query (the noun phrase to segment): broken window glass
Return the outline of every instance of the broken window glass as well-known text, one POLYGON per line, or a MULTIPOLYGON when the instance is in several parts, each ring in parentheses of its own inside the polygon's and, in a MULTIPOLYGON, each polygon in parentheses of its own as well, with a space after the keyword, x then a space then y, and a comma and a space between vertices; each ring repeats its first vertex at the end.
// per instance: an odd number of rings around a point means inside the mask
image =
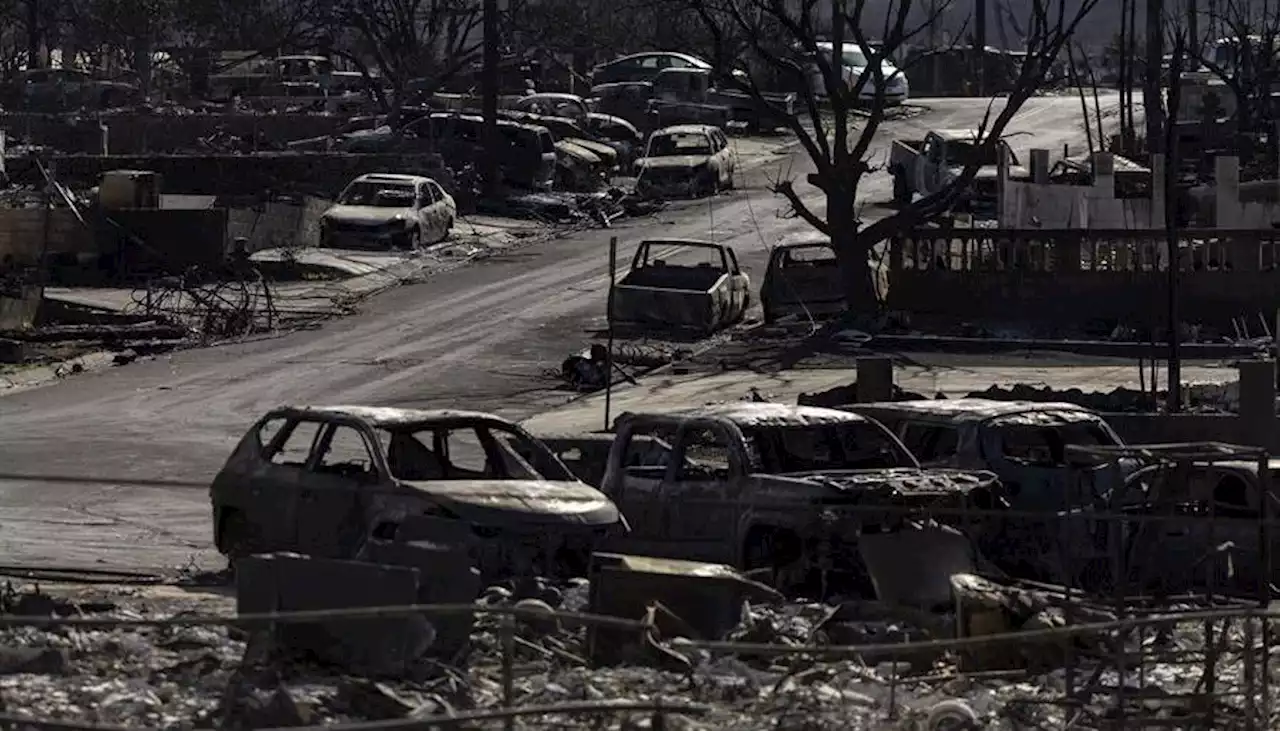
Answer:
POLYGON ((651 479, 661 479, 664 475, 669 462, 677 428, 676 424, 660 423, 640 423, 633 426, 624 447, 622 463, 628 475, 635 477, 651 479))
POLYGON ((360 433, 354 427, 338 425, 334 427, 327 446, 320 456, 315 468, 317 472, 348 477, 370 476, 375 474, 372 457, 360 433))
POLYGON ((708 428, 686 430, 684 437, 684 458, 677 474, 677 480, 702 480, 723 478, 729 475, 731 447, 727 440, 716 429, 708 428))
POLYGON ((316 438, 320 431, 322 423, 314 421, 298 421, 294 426, 288 436, 276 451, 271 455, 270 460, 273 464, 285 466, 302 467, 306 464, 316 438))
POLYGON ((754 442, 759 450, 762 466, 766 473, 777 474, 825 470, 843 470, 870 469, 915 466, 914 461, 901 448, 889 433, 877 424, 866 422, 848 422, 839 424, 770 426, 751 427, 743 430, 745 435, 754 442))
POLYGON ((281 431, 286 423, 286 419, 282 417, 276 417, 264 421, 258 428, 257 433, 257 437, 263 450, 269 448, 276 435, 281 431))
POLYGON ((377 438, 393 477, 407 481, 485 479, 553 480, 557 481, 574 480, 572 474, 546 447, 517 432, 486 424, 482 426, 442 427, 416 425, 395 430, 383 429, 377 430, 377 438), (498 459, 496 463, 486 445, 498 459))

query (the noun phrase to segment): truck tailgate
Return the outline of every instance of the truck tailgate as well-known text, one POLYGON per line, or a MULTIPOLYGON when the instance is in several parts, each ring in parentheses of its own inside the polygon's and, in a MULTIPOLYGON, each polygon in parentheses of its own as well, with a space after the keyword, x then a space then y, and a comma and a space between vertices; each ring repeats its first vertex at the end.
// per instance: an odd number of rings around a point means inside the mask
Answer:
POLYGON ((662 326, 676 328, 709 329, 717 327, 713 291, 692 290, 626 285, 621 284, 616 286, 613 297, 613 318, 615 322, 662 326))

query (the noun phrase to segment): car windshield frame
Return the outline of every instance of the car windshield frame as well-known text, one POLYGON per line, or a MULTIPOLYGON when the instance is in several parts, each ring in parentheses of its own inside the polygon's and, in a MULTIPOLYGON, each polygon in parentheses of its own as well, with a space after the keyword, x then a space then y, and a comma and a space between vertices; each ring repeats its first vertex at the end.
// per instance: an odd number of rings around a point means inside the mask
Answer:
MULTIPOLYGON (((541 442, 515 427, 498 422, 462 419, 378 426, 373 429, 378 447, 392 477, 404 481, 435 481, 452 482, 470 479, 569 482, 576 480, 571 471, 541 442), (439 476, 428 476, 401 467, 398 456, 392 453, 393 443, 398 448, 426 448, 434 458, 441 444, 440 435, 453 432, 472 432, 485 452, 486 466, 494 468, 494 474, 478 477, 473 475, 451 476, 447 470, 439 476), (404 441, 393 442, 407 436, 416 441, 417 445, 404 441)), ((446 453, 446 460, 452 456, 446 453)))
POLYGON ((363 206, 383 208, 407 208, 412 207, 417 198, 417 190, 414 184, 406 182, 355 181, 344 190, 338 200, 339 205, 354 206, 363 206))
POLYGON ((876 422, 860 420, 830 423, 741 426, 753 465, 766 474, 786 474, 825 471, 852 471, 893 468, 919 468, 919 463, 892 433, 876 422), (810 456, 801 455, 796 451, 807 446, 815 447, 810 456), (824 448, 828 456, 824 459, 817 457, 819 447, 824 448), (800 435, 818 437, 816 441, 809 442, 800 435))
POLYGON ((648 157, 671 157, 691 155, 702 156, 712 156, 711 140, 704 133, 686 132, 678 132, 655 136, 649 145, 648 157), (701 144, 695 147, 681 147, 679 138, 701 138, 701 144), (669 141, 670 147, 666 147, 666 141, 669 141))

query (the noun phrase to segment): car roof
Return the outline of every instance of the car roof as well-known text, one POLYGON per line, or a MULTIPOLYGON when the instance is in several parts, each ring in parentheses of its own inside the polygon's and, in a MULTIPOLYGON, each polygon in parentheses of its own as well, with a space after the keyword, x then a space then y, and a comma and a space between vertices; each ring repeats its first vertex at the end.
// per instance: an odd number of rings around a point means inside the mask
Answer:
POLYGON ((895 413, 899 415, 931 418, 936 420, 977 422, 1002 417, 1033 412, 1073 412, 1096 415, 1093 410, 1074 404, 1062 402, 1007 401, 977 398, 916 400, 854 404, 842 407, 871 415, 895 413))
POLYGON ((793 247, 818 245, 831 247, 832 243, 830 236, 818 233, 809 232, 787 236, 777 243, 775 246, 784 248, 793 247))
POLYGON ((369 173, 357 177, 354 182, 363 182, 412 183, 425 182, 432 179, 428 177, 408 174, 382 173, 369 173))
POLYGON ((710 68, 712 64, 702 59, 692 55, 679 52, 657 51, 652 51, 648 52, 641 52, 619 57, 604 63, 605 67, 626 61, 655 56, 669 56, 678 57, 687 61, 710 68))
POLYGON ((325 419, 340 418, 355 418, 376 427, 391 427, 442 422, 475 421, 514 427, 510 422, 490 413, 461 410, 435 409, 430 410, 350 405, 330 405, 322 406, 305 405, 301 406, 281 406, 271 413, 286 414, 303 418, 310 417, 325 419))
POLYGON ((707 133, 718 128, 711 125, 697 124, 683 124, 662 128, 654 132, 654 136, 670 134, 688 134, 707 133))
POLYGON ((707 405, 686 409, 648 413, 627 413, 623 417, 640 418, 721 419, 729 421, 739 426, 797 426, 810 424, 859 423, 870 421, 865 416, 851 412, 821 407, 792 405, 779 403, 742 401, 707 405))
POLYGON ((936 129, 931 131, 936 135, 947 140, 958 140, 975 141, 978 137, 978 130, 971 128, 949 128, 945 129, 936 129))

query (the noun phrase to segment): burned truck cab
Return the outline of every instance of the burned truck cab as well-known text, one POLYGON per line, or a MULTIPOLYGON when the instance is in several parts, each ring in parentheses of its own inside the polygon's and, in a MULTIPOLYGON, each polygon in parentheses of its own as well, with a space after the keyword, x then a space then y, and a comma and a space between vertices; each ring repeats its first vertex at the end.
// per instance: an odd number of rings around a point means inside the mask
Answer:
POLYGON ((601 488, 625 513, 631 530, 618 549, 651 555, 723 563, 747 570, 763 570, 780 587, 868 588, 857 550, 859 535, 896 530, 914 520, 953 522, 971 510, 975 518, 958 520, 966 529, 981 530, 979 513, 1004 504, 998 481, 991 473, 944 469, 922 469, 898 439, 875 420, 838 410, 768 403, 740 402, 667 413, 629 413, 621 415, 601 488))

